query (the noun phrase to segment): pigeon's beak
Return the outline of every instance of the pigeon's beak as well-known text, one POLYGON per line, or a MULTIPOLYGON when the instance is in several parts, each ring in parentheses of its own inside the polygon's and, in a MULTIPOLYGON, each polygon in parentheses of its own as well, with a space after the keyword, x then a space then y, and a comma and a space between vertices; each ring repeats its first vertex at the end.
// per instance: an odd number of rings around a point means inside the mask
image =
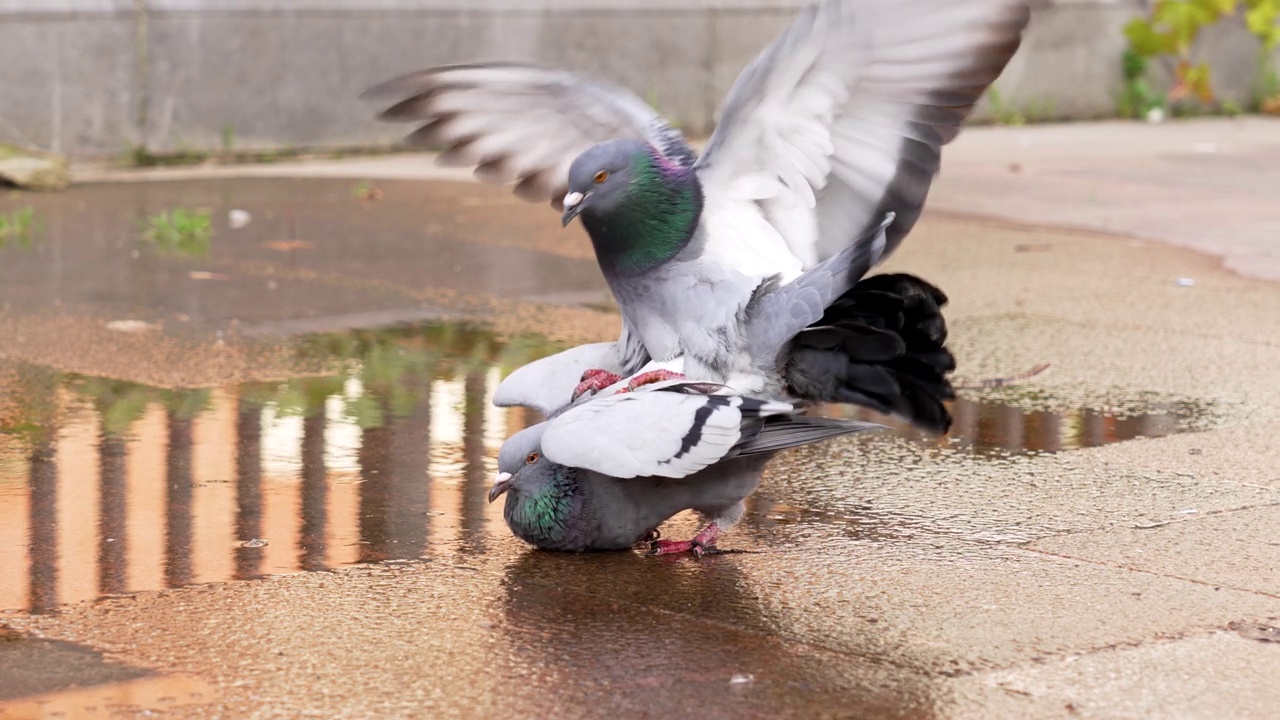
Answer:
POLYGON ((579 215, 583 208, 583 203, 587 196, 579 192, 570 192, 564 197, 563 201, 564 211, 562 217, 562 226, 566 227, 575 218, 579 215))
POLYGON ((499 473, 488 495, 488 502, 492 503, 509 489, 511 483, 512 473, 499 473))

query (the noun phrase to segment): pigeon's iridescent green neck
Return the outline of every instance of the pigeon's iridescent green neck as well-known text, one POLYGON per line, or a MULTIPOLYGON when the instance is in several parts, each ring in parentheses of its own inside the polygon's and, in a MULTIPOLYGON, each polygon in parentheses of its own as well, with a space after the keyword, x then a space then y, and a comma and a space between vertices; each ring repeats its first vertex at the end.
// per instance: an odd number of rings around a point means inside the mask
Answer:
POLYGON ((509 526, 518 537, 540 548, 547 549, 558 549, 571 546, 572 533, 581 531, 574 522, 582 515, 585 497, 583 489, 578 481, 576 469, 555 465, 551 480, 527 492, 509 492, 504 507, 504 515, 509 526))
POLYGON ((604 213, 583 214, 583 223, 593 243, 597 258, 603 270, 617 276, 633 276, 647 272, 670 260, 688 245, 697 228, 703 205, 701 186, 693 169, 678 166, 655 154, 639 153, 631 165, 632 178, 621 203, 604 213))

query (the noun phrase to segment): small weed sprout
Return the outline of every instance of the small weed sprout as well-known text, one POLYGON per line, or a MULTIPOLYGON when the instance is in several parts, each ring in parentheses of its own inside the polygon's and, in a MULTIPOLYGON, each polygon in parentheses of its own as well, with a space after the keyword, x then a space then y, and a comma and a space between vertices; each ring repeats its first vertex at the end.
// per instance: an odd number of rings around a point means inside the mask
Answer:
POLYGON ((30 206, 5 214, 0 214, 0 248, 6 247, 11 243, 24 249, 30 249, 33 243, 32 237, 34 228, 34 210, 30 206))
POLYGON ((178 208, 147 217, 142 237, 163 253, 174 253, 192 256, 205 256, 209 252, 213 235, 211 212, 205 209, 191 210, 184 208, 178 208))

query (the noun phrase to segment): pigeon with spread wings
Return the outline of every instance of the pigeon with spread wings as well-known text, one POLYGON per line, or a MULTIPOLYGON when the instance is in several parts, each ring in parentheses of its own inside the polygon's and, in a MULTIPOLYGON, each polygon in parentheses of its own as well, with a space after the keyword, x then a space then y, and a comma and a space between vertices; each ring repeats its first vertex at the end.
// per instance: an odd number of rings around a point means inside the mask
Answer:
MULTIPOLYGON (((600 267, 623 312, 623 328, 617 343, 591 351, 602 373, 589 374, 587 389, 599 389, 640 370, 648 362, 682 359, 682 373, 691 379, 722 382, 754 372, 745 329, 749 304, 763 287, 787 283, 872 230, 891 212, 884 254, 891 253, 915 223, 940 164, 941 148, 955 137, 974 105, 1017 50, 1030 13, 1025 0, 823 0, 805 11, 743 71, 726 98, 717 129, 700 158, 674 128, 631 92, 568 72, 505 64, 451 66, 405 75, 370 90, 368 96, 401 99, 383 114, 384 119, 425 122, 409 139, 445 149, 441 162, 474 167, 481 180, 514 183, 518 196, 549 201, 562 210, 564 223, 580 218, 591 239, 600 267)), ((548 373, 579 373, 585 356, 581 352, 548 373)))

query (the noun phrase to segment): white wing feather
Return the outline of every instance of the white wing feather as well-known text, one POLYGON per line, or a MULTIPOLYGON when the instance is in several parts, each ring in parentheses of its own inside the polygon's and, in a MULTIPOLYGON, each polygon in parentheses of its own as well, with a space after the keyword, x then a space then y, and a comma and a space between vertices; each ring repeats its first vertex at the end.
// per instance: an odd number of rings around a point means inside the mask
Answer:
MULTIPOLYGON (((542 453, 551 461, 568 466, 588 469, 617 478, 654 477, 682 478, 701 470, 726 457, 740 440, 743 417, 740 407, 744 399, 729 395, 726 402, 712 404, 709 396, 653 391, 646 391, 600 397, 572 408, 550 422, 541 440, 542 453)), ((784 403, 766 403, 759 414, 763 416, 793 411, 792 405, 784 403)))
POLYGON ((1018 46, 1028 15, 1025 0, 826 0, 808 9, 741 74, 727 98, 720 123, 698 165, 709 207, 728 217, 762 218, 775 232, 712 235, 707 252, 732 253, 745 242, 781 242, 806 268, 836 253, 891 211, 898 216, 888 235, 890 252, 913 225, 938 167, 941 147, 953 138, 982 92, 997 77, 1018 46))
POLYGON ((615 343, 593 343, 574 347, 556 354, 535 360, 516 369, 499 384, 492 398, 493 405, 500 407, 522 406, 533 408, 547 418, 570 401, 572 393, 587 369, 602 369, 617 373, 623 370, 618 366, 615 343))

